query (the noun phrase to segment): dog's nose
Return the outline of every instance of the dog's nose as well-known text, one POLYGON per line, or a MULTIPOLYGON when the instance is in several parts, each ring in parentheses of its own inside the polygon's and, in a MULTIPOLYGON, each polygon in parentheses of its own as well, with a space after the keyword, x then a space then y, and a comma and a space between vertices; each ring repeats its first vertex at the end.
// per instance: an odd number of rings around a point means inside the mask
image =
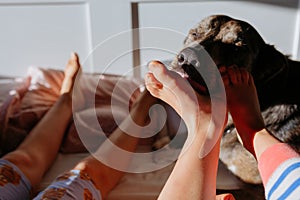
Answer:
POLYGON ((181 68, 184 65, 191 65, 195 67, 200 67, 199 52, 198 52, 194 49, 195 48, 187 47, 180 52, 177 57, 178 64, 181 68))

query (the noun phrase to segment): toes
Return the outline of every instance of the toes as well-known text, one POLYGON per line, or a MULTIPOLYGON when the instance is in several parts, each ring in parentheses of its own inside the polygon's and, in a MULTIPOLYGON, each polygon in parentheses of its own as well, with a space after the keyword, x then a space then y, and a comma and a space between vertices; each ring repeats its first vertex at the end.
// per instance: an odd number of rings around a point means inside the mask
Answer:
POLYGON ((247 69, 236 68, 238 67, 233 66, 228 68, 228 73, 229 79, 232 84, 247 83, 249 79, 249 73, 245 70, 247 69))
POLYGON ((71 55, 70 59, 75 62, 78 63, 79 62, 79 58, 77 53, 76 52, 72 52, 71 55))
POLYGON ((219 71, 221 75, 225 88, 226 87, 230 85, 230 80, 229 76, 227 72, 227 67, 225 66, 221 66, 219 69, 219 71))
POLYGON ((74 52, 72 52, 68 61, 68 65, 77 65, 79 63, 79 59, 77 54, 74 52))
POLYGON ((156 77, 152 74, 154 73, 147 73, 145 78, 146 86, 147 88, 152 89, 150 88, 157 89, 162 89, 163 87, 162 83, 156 79, 156 77))
POLYGON ((147 73, 145 76, 145 82, 147 90, 155 97, 159 98, 160 97, 160 93, 159 93, 160 91, 163 87, 163 85, 156 79, 152 73, 147 73))
POLYGON ((149 71, 152 72, 157 81, 163 84, 163 85, 167 85, 167 83, 171 81, 172 77, 170 77, 170 72, 161 62, 157 61, 151 61, 148 66, 149 67, 149 71))
POLYGON ((254 86, 255 87, 254 81, 252 75, 248 72, 247 71, 248 75, 248 78, 249 76, 248 81, 248 85, 250 86, 254 86))
POLYGON ((75 78, 77 74, 78 73, 80 73, 78 72, 82 70, 81 69, 78 55, 76 53, 72 52, 67 64, 64 71, 65 77, 75 78))
POLYGON ((234 65, 234 69, 236 74, 237 83, 243 82, 242 81, 242 77, 241 73, 240 68, 239 68, 235 66, 234 65))
POLYGON ((241 70, 240 68, 241 80, 243 83, 248 83, 249 81, 249 73, 246 69, 242 68, 241 70))
POLYGON ((229 79, 232 84, 237 84, 238 82, 237 74, 235 68, 233 67, 229 67, 227 71, 228 71, 228 75, 229 79))
POLYGON ((230 85, 230 81, 229 76, 228 74, 224 74, 223 76, 222 74, 222 79, 225 86, 226 87, 230 85))
POLYGON ((156 89, 162 89, 171 91, 174 93, 180 94, 185 93, 190 93, 190 92, 194 93, 194 91, 191 86, 186 79, 182 78, 179 74, 173 71, 168 70, 163 64, 158 61, 153 61, 149 63, 149 67, 150 73, 146 76, 146 80, 151 84, 152 83, 156 89))

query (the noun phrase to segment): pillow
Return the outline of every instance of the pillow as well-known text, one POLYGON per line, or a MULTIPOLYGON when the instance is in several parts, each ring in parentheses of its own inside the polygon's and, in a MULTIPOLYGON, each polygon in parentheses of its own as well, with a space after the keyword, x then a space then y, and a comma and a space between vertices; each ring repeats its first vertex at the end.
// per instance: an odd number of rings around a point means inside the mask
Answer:
MULTIPOLYGON (((123 77, 114 75, 102 74, 104 75, 83 74, 78 87, 82 90, 85 101, 80 110, 76 110, 73 114, 73 120, 68 127, 61 149, 62 153, 71 153, 86 152, 86 149, 81 140, 82 134, 86 141, 98 141, 93 148, 97 148, 106 137, 116 129, 117 125, 115 119, 122 121, 127 115, 133 103, 140 93, 139 88, 143 81, 129 77, 123 77), (117 112, 113 115, 111 111, 111 105, 113 101, 117 106, 117 112), (99 131, 99 124, 103 130, 99 131), (98 120, 93 122, 93 117, 98 120), (83 133, 79 136, 78 132, 83 133), (114 96, 112 101, 112 93, 114 96)), ((21 99, 17 93, 9 96, 0 108, 0 142, 1 148, 0 152, 2 155, 13 150, 23 141, 25 137, 57 100, 60 94, 60 87, 64 77, 63 72, 59 70, 38 68, 29 68, 28 73, 31 77, 31 82, 30 86, 21 99)), ((73 102, 77 100, 75 95, 73 102)))

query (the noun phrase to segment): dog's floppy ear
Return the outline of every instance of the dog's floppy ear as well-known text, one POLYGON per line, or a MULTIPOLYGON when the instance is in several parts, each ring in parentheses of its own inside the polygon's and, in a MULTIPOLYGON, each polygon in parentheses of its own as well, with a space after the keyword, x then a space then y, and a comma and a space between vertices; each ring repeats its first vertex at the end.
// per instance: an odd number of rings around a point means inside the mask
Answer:
POLYGON ((251 72, 254 78, 256 83, 259 85, 264 85, 270 82, 271 81, 283 76, 285 76, 288 68, 287 59, 287 57, 277 50, 273 46, 265 44, 260 50, 256 60, 254 64, 253 62, 253 67, 251 72))

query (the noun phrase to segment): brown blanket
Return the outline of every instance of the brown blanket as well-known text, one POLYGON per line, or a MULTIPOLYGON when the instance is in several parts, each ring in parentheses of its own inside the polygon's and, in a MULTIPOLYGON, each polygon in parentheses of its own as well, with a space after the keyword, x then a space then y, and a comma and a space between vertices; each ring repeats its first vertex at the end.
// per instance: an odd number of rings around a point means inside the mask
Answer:
MULTIPOLYGON (((77 132, 84 133, 85 141, 92 141, 90 149, 97 148, 105 139, 117 126, 116 120, 121 121, 126 117, 131 106, 140 93, 138 85, 142 85, 142 81, 134 79, 131 77, 124 77, 112 75, 101 75, 83 74, 79 83, 79 88, 83 91, 84 103, 79 109, 74 111, 72 120, 66 133, 61 150, 65 153, 85 152, 86 148, 81 141, 80 136, 77 132), (115 109, 113 115, 111 110, 112 101, 115 109), (93 120, 96 116, 97 121, 93 120)), ((28 73, 32 77, 30 86, 23 98, 16 94, 9 95, 3 103, 0 109, 0 150, 2 155, 13 150, 23 141, 26 136, 55 102, 59 96, 60 87, 64 76, 63 72, 58 70, 37 68, 31 68, 28 73)), ((77 98, 75 93, 74 102, 77 98)))

